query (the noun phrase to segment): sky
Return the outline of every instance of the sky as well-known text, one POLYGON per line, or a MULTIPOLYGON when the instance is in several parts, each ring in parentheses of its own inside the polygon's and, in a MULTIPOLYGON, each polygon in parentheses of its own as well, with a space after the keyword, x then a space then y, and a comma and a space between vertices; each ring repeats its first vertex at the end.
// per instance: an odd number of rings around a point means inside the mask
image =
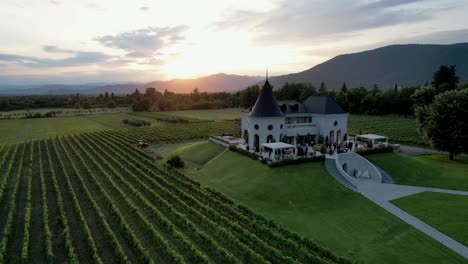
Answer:
POLYGON ((300 72, 340 54, 356 52, 393 44, 421 43, 442 44, 468 42, 468 0, 279 0, 172 0, 168 1, 146 0, 0 0, 0 84, 24 85, 58 83, 65 84, 140 82, 204 76, 221 72, 245 75, 263 75, 267 66, 271 75, 300 72))

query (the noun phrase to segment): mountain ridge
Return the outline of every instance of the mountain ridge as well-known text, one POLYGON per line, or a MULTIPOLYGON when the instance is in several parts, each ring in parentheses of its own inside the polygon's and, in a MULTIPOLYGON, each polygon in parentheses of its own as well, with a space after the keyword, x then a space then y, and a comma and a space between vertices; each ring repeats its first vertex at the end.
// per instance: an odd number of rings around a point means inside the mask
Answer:
POLYGON ((291 83, 295 82, 306 83, 310 83, 317 86, 323 81, 332 89, 338 89, 345 81, 348 87, 357 87, 362 86, 370 89, 375 84, 383 88, 388 88, 392 87, 396 84, 400 86, 414 86, 421 85, 432 79, 432 74, 438 69, 440 65, 456 65, 458 74, 461 82, 468 81, 468 43, 457 43, 448 45, 438 44, 398 44, 381 47, 371 50, 339 55, 304 71, 295 73, 272 77, 269 79, 271 84, 277 87, 283 85, 287 82, 291 83))
MULTIPOLYGON (((453 44, 396 44, 358 52, 338 55, 329 60, 323 62, 301 72, 269 77, 270 83, 277 88, 287 83, 310 83, 318 87, 323 80, 329 89, 339 89, 344 82, 349 87, 362 87, 371 88, 376 84, 381 88, 390 88, 395 86, 414 86, 421 85, 431 80, 434 72, 442 65, 456 65, 458 74, 461 82, 468 82, 468 43, 457 43, 453 44)), ((165 90, 178 93, 188 93, 197 88, 202 92, 235 92, 255 84, 263 85, 264 77, 221 73, 196 78, 184 79, 175 79, 164 81, 154 81, 146 83, 137 83, 133 82, 123 83, 68 85, 53 84, 25 89, 14 89, 0 90, 0 95, 26 95, 31 94, 50 95, 80 93, 94 95, 107 92, 118 94, 128 94, 134 92, 137 88, 141 93, 150 86, 161 92, 165 90)))

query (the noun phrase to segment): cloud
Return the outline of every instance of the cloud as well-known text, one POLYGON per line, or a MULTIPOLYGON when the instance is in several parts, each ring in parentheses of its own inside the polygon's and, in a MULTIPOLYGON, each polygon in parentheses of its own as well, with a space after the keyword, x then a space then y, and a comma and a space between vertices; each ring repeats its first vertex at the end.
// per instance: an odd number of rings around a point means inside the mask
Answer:
POLYGON ((141 6, 139 9, 139 10, 144 11, 149 11, 150 9, 150 7, 146 6, 141 6))
POLYGON ((45 45, 47 46, 43 46, 43 50, 49 53, 68 53, 68 54, 72 53, 72 54, 76 53, 76 51, 68 50, 59 48, 55 46, 45 45))
POLYGON ((468 42, 468 27, 463 29, 435 32, 428 34, 424 34, 405 39, 398 41, 401 43, 403 42, 406 43, 433 44, 448 44, 461 43, 468 42))
POLYGON ((183 34, 189 27, 181 25, 174 27, 164 27, 160 28, 156 27, 150 27, 122 33, 115 35, 110 35, 99 37, 95 39, 105 46, 123 50, 127 52, 126 57, 141 58, 152 57, 156 55, 158 51, 164 47, 170 46, 184 39, 183 34))
POLYGON ((52 53, 68 53, 72 56, 61 59, 49 59, 26 56, 19 55, 13 54, 0 54, 0 62, 6 62, 18 64, 26 67, 37 68, 45 68, 68 67, 73 67, 86 65, 116 63, 116 61, 122 64, 122 61, 118 61, 118 58, 113 57, 99 52, 87 52, 77 51, 63 50, 55 47, 51 49, 52 46, 46 46, 45 50, 52 53))
POLYGON ((276 8, 267 12, 239 10, 231 10, 219 21, 214 24, 215 30, 222 30, 226 28, 246 29, 254 33, 256 37, 255 41, 263 44, 272 43, 270 44, 306 40, 311 40, 337 34, 348 34, 370 29, 429 20, 436 13, 431 9, 438 4, 435 0, 426 1, 426 5, 418 4, 422 0, 382 0, 373 2, 363 1, 335 1, 321 0, 315 1, 305 0, 287 1, 283 0, 277 4, 276 8))
POLYGON ((410 4, 423 1, 424 0, 382 0, 367 4, 367 7, 370 8, 386 8, 399 6, 403 5, 410 4))

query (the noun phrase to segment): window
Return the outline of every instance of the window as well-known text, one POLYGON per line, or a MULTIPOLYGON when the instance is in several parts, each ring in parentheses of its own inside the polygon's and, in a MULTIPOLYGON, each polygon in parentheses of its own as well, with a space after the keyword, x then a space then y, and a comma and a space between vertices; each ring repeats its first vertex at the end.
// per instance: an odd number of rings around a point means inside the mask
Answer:
POLYGON ((283 124, 281 124, 280 127, 280 129, 283 129, 283 124))
POLYGON ((259 125, 257 124, 256 123, 254 127, 256 131, 257 130, 259 129, 259 125))
POLYGON ((334 126, 337 126, 338 122, 336 120, 334 123, 334 126))
POLYGON ((282 104, 280 107, 280 108, 283 113, 287 111, 287 107, 286 104, 282 104))
POLYGON ((269 124, 271 125, 268 125, 268 130, 273 130, 273 125, 269 124))

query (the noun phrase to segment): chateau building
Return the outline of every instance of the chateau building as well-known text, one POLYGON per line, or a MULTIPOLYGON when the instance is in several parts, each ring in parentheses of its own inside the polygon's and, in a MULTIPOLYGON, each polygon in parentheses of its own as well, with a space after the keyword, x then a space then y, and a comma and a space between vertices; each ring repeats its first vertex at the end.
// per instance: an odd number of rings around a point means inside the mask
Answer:
POLYGON ((242 112, 241 125, 241 136, 245 141, 250 150, 254 150, 258 152, 262 144, 276 142, 282 142, 296 146, 295 145, 312 142, 317 143, 320 135, 330 143, 341 143, 347 131, 347 121, 348 115, 330 96, 311 96, 302 103, 295 101, 277 101, 274 96, 272 87, 267 78, 258 98, 254 106, 242 112))

